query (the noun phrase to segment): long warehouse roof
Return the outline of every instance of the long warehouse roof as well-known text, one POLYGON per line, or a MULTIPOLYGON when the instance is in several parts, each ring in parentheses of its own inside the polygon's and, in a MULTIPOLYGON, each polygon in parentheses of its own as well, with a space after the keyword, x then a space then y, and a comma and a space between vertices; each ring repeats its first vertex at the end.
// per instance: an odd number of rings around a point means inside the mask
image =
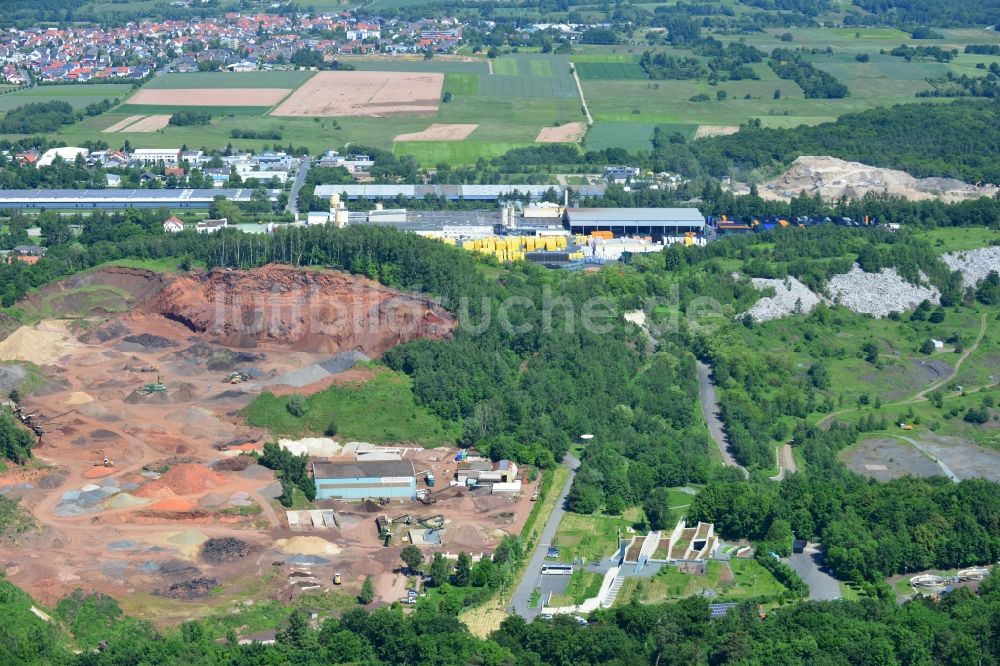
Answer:
POLYGON ((60 189, 0 190, 0 208, 5 203, 22 201, 39 203, 52 202, 92 201, 97 202, 141 201, 162 201, 166 203, 173 201, 205 201, 210 202, 216 197, 221 196, 231 200, 249 201, 253 192, 251 189, 138 189, 123 190, 111 188, 107 189, 60 189))
POLYGON ((412 461, 406 460, 397 460, 393 461, 323 462, 313 462, 314 479, 340 479, 363 478, 396 477, 415 477, 412 461))
MULTIPOLYGON (((328 197, 334 194, 346 194, 350 198, 391 198, 396 197, 421 198, 427 195, 442 196, 454 199, 462 198, 469 199, 495 198, 515 193, 530 194, 534 199, 542 196, 551 188, 561 193, 561 186, 555 185, 512 184, 500 185, 423 185, 401 184, 331 184, 317 186, 314 191, 314 195, 320 197, 328 197)), ((580 195, 601 196, 607 188, 603 185, 582 185, 569 187, 572 191, 580 195)))
POLYGON ((682 226, 697 226, 705 224, 705 219, 698 209, 694 208, 568 208, 567 215, 571 226, 617 225, 682 226))

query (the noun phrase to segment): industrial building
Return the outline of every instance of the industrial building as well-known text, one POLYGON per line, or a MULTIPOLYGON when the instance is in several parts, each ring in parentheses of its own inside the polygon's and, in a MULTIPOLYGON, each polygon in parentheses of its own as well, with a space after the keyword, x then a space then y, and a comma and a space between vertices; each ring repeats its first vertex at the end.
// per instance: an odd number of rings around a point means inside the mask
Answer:
POLYGON ((144 164, 155 164, 162 163, 169 166, 176 165, 180 162, 181 151, 180 147, 175 149, 137 149, 132 152, 132 158, 144 164))
POLYGON ((250 202, 254 190, 247 188, 235 189, 136 189, 130 190, 108 189, 102 190, 86 189, 82 190, 64 189, 0 190, 0 209, 57 209, 106 210, 132 208, 208 209, 215 198, 221 197, 234 202, 250 202))
POLYGON ((568 208, 565 213, 566 223, 571 233, 589 234, 595 231, 610 231, 615 237, 628 236, 650 236, 658 239, 667 236, 678 236, 688 232, 700 233, 704 231, 706 219, 696 208, 568 208))
POLYGON ((386 461, 373 461, 317 462, 312 465, 314 479, 316 487, 316 499, 365 500, 374 498, 413 499, 416 495, 416 475, 412 462, 407 460, 390 460, 386 461))
POLYGON ((326 198, 334 194, 345 195, 348 200, 368 199, 373 200, 423 198, 428 195, 445 198, 454 201, 491 201, 528 197, 532 200, 539 201, 551 190, 556 192, 559 197, 564 197, 568 190, 575 196, 603 196, 606 189, 606 185, 581 185, 564 188, 558 185, 511 184, 503 185, 423 185, 401 184, 337 184, 316 186, 314 196, 326 198))

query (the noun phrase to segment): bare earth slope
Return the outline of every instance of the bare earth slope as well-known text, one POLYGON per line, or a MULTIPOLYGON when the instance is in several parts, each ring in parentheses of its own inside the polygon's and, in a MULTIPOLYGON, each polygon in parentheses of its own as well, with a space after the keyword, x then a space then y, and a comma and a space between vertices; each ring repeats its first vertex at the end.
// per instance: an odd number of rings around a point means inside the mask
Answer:
POLYGON ((278 266, 268 266, 248 271, 215 270, 205 274, 176 278, 146 305, 147 312, 160 314, 183 324, 195 332, 208 334, 225 346, 248 348, 263 345, 282 345, 298 351, 330 353, 356 350, 375 358, 394 345, 419 337, 445 337, 455 328, 451 316, 441 307, 425 298, 392 290, 368 279, 336 272, 317 272, 278 266))
POLYGON ((886 192, 913 200, 936 199, 951 202, 984 196, 991 197, 1000 192, 1000 187, 980 187, 949 178, 916 178, 903 171, 884 169, 856 162, 850 162, 827 156, 799 156, 783 175, 765 184, 761 191, 762 198, 786 200, 803 192, 813 196, 818 192, 824 200, 834 201, 843 196, 850 198, 861 198, 869 191, 879 193, 886 192))

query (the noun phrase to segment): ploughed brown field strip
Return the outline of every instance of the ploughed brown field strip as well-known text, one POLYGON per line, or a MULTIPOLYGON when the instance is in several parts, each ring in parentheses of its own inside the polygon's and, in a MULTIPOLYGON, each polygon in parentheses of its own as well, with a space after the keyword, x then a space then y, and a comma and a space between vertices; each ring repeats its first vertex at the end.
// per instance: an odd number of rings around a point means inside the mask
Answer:
POLYGON ((231 88, 205 89, 142 89, 126 101, 130 105, 185 106, 208 106, 231 107, 247 106, 252 107, 272 106, 280 101, 289 93, 291 89, 275 88, 247 88, 241 89, 231 88))
POLYGON ((438 112, 444 75, 439 73, 355 71, 319 72, 297 89, 275 109, 270 114, 276 116, 368 116, 377 117, 397 115, 430 115, 438 112))

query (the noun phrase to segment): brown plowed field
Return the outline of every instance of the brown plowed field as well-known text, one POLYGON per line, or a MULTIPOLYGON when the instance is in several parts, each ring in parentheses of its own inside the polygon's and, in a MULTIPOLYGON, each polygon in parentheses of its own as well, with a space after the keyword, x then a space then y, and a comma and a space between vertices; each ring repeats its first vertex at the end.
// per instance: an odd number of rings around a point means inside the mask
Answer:
POLYGON ((480 125, 476 124, 442 124, 434 123, 424 130, 420 132, 396 135, 395 141, 460 141, 466 139, 480 125))
POLYGON ((126 101, 130 105, 187 106, 218 106, 222 107, 255 106, 272 106, 282 100, 290 91, 289 89, 271 88, 248 88, 244 89, 228 88, 217 89, 205 88, 203 89, 142 89, 126 101))
POLYGON ((442 73, 381 72, 372 71, 331 71, 317 73, 270 113, 275 116, 359 116, 429 115, 438 112, 444 78, 442 73))
POLYGON ((548 127, 542 128, 537 136, 535 141, 541 143, 577 142, 581 139, 586 128, 584 122, 574 122, 555 127, 548 127))

